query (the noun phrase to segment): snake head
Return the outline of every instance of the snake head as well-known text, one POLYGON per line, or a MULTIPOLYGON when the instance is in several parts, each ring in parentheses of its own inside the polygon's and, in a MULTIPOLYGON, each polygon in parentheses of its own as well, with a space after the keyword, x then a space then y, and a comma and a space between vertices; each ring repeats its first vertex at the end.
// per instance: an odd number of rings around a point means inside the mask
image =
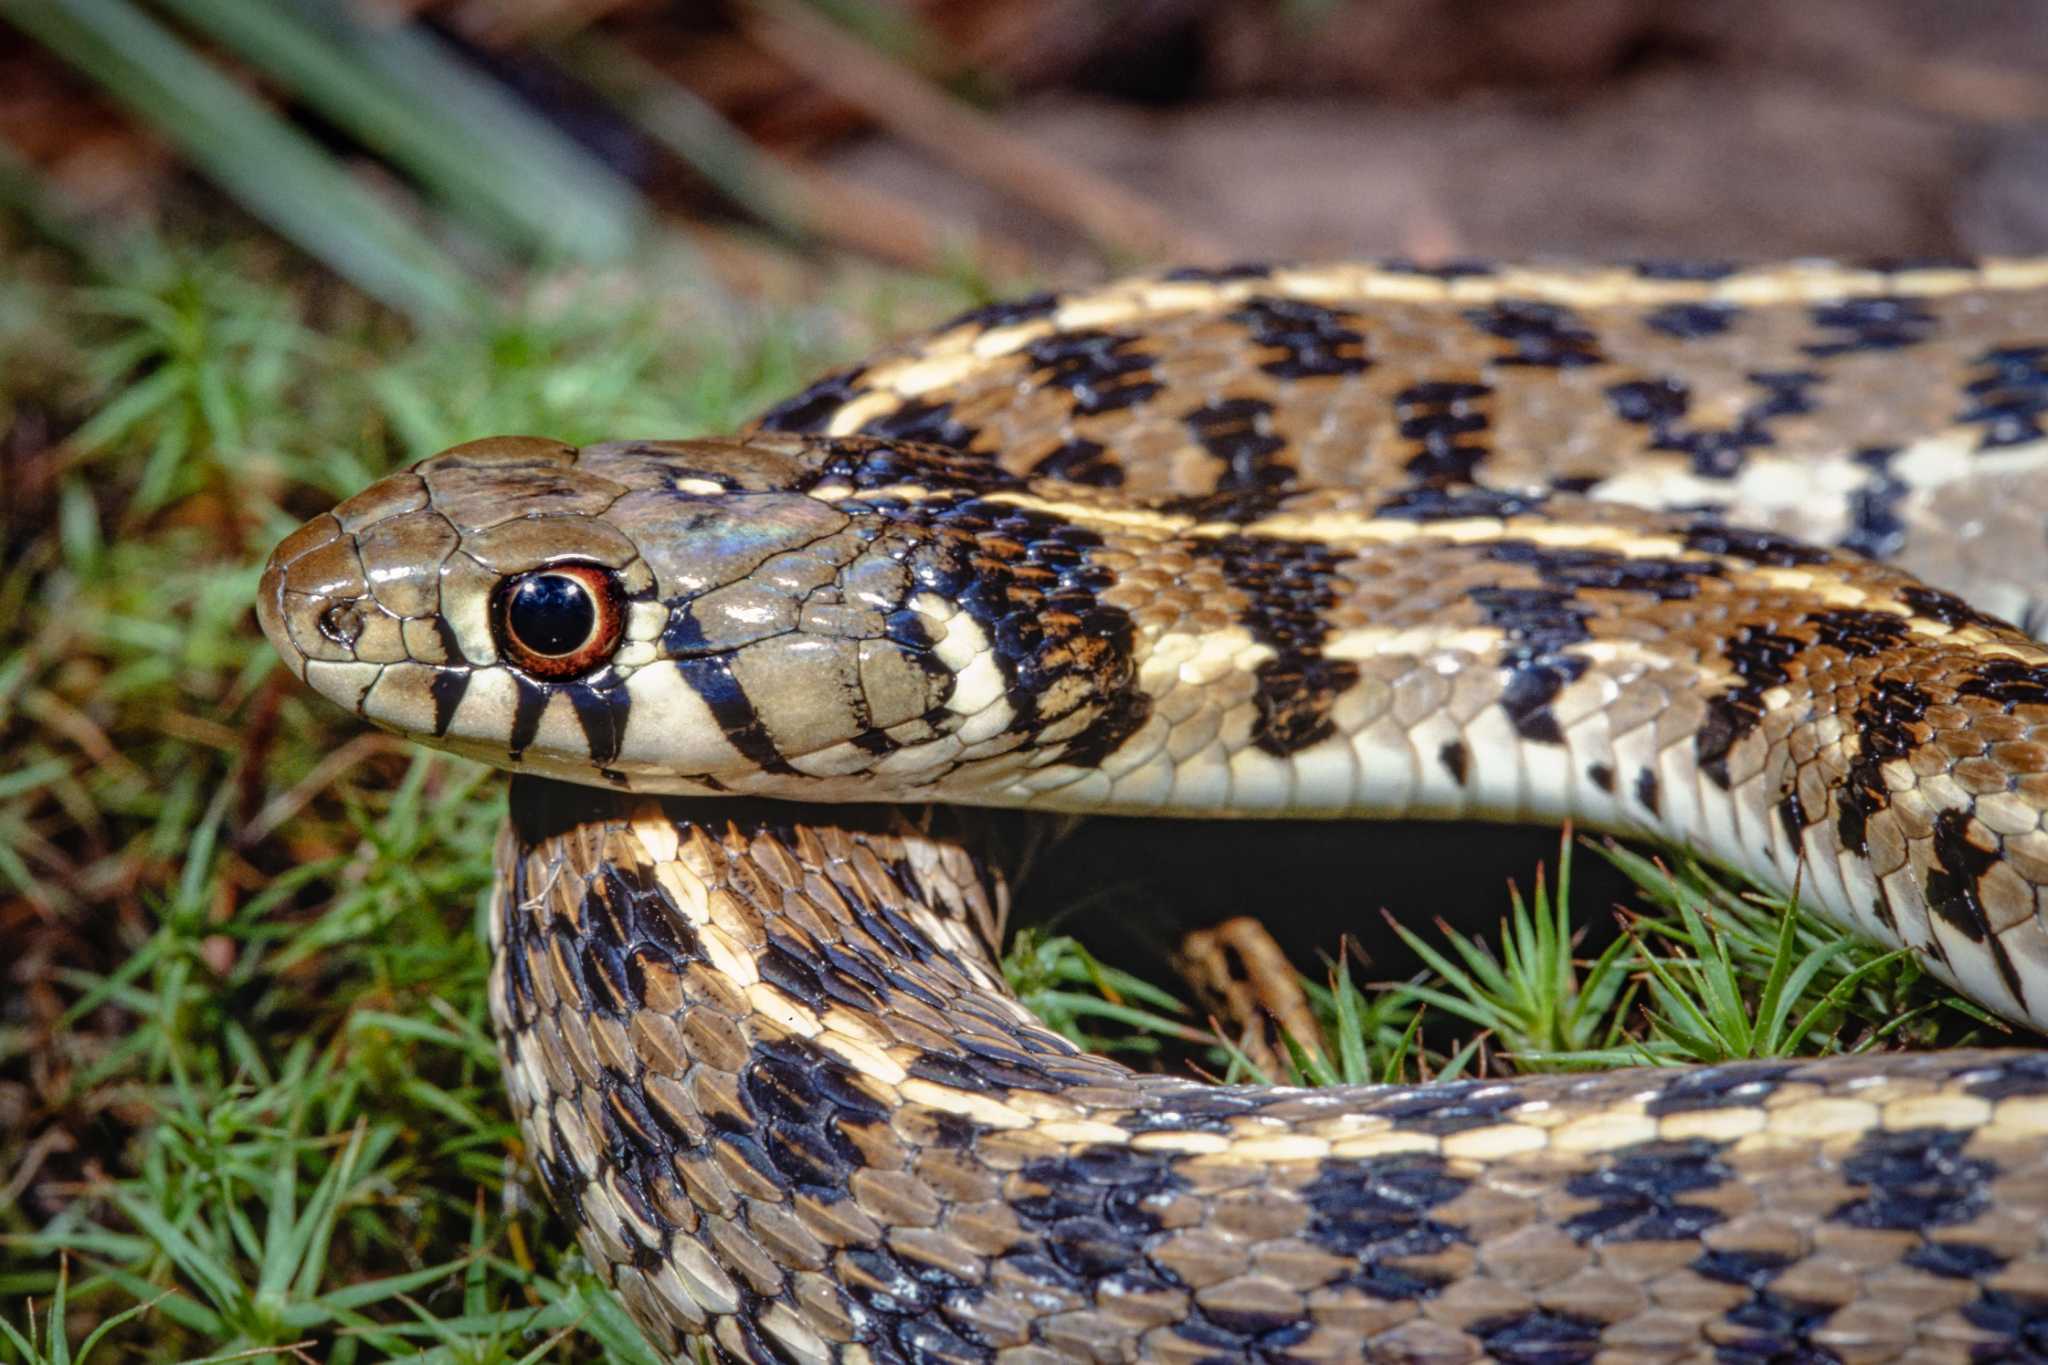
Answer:
POLYGON ((1094 603, 1087 540, 985 499, 1015 481, 954 453, 874 441, 758 436, 746 440, 618 443, 575 448, 539 438, 495 438, 455 447, 378 483, 309 523, 277 546, 263 578, 257 612, 266 633, 293 671, 322 694, 388 730, 490 763, 583 782, 675 793, 743 792, 823 800, 929 796, 967 767, 1011 769, 1058 754, 1132 704, 1129 620, 1094 603))

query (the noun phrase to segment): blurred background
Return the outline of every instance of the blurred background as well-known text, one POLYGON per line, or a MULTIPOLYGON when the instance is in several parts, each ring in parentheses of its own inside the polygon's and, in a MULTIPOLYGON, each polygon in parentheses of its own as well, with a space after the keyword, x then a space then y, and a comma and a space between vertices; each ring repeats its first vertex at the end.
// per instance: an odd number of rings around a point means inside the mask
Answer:
POLYGON ((2023 250, 2040 238, 2048 183, 2048 10, 2034 0, 1810 0, 1802 4, 1636 0, 897 0, 733 0, 679 5, 622 0, 49 0, 0 6, 17 31, 0 66, 0 132, 17 206, 46 228, 181 223, 225 233, 261 225, 386 304, 422 314, 449 307, 464 282, 527 263, 611 263, 660 236, 682 235, 727 271, 780 270, 779 249, 845 254, 903 268, 1078 274, 1112 263, 1256 256, 1948 254, 2023 250))
MULTIPOLYGON (((724 430, 879 341, 1006 292, 1149 266, 1281 257, 1926 258, 2048 250, 2048 0, 701 0, 0 0, 0 1359, 647 1359, 644 1347, 525 1180, 487 1029, 481 915, 503 785, 476 768, 361 732, 294 686, 257 635, 249 605, 262 557, 295 524, 396 466, 473 436, 527 430, 574 441, 724 430)), ((1311 953, 1388 906, 1417 926, 1440 910, 1502 911, 1500 877, 1557 854, 1555 833, 1377 830, 1367 835, 1103 825, 1043 882, 1053 911, 1153 930, 1152 909, 1196 920, 1252 908, 1311 953), (1341 919, 1292 922, 1294 906, 1335 896, 1341 919), (1130 882, 1152 865, 1185 868, 1179 885, 1130 882), (1406 875, 1359 856, 1404 849, 1406 875)), ((1035 939, 1010 964, 1029 1000, 1077 1034, 1139 1028, 1127 1049, 1205 1043, 1189 1016, 1060 939, 1035 939)), ((1597 1011, 1471 1017, 1507 1049, 1642 1047, 1667 1056, 1751 1055, 1805 1034, 1701 1041, 1611 992, 1597 1011)), ((1843 995, 1814 1040, 1912 1032, 1927 1005, 1910 973, 1820 946, 1815 988, 1843 995)), ((1362 1008, 1370 1075, 1411 1075, 1462 1062, 1412 1041, 1422 997, 1362 1008)), ((1773 920, 1671 953, 1768 964, 1784 946, 1773 920)), ((1582 852, 1580 903, 1602 925, 1627 883, 1582 852)))

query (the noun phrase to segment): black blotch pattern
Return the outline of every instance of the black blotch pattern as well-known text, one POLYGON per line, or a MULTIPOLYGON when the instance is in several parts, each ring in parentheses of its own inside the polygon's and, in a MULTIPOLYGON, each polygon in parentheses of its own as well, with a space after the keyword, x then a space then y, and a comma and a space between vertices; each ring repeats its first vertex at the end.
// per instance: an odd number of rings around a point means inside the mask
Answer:
POLYGON ((1160 278, 1172 282, 1203 283, 1226 283, 1237 281, 1265 279, 1270 277, 1274 269, 1273 264, 1260 262, 1238 262, 1215 267, 1197 266, 1179 267, 1165 272, 1160 278))
POLYGON ((2014 1053, 1994 1060, 1966 1086, 1967 1094, 1993 1101, 2009 1098, 2048 1095, 2048 1053, 2014 1053))
POLYGON ((1286 465, 1272 462, 1272 457, 1285 447, 1285 439, 1269 427, 1273 405, 1265 400, 1241 397, 1214 400, 1185 414, 1182 419, 1196 442, 1225 466, 1215 481, 1218 491, 1258 492, 1284 486, 1294 474, 1286 465))
POLYGON ((1973 1302, 1961 1309, 1963 1317, 1976 1327, 2005 1335, 2006 1343, 1986 1343, 1978 1359, 2010 1361, 2018 1365, 2048 1365, 2048 1302, 2027 1294, 1986 1290, 1973 1302))
MULTIPOLYGON (((921 1348, 926 1341, 942 1346, 950 1342, 963 1358, 972 1359, 977 1352, 937 1319, 937 1308, 948 1293, 969 1287, 943 1268, 921 1264, 914 1265, 879 1247, 870 1245, 844 1249, 835 1259, 854 1274, 841 1276, 844 1296, 874 1320, 866 1325, 870 1334, 904 1344, 910 1359, 948 1358, 946 1353, 927 1355, 921 1348)), ((779 1352, 768 1352, 754 1358, 773 1361, 784 1356, 779 1352)))
POLYGON ((1171 1154, 1143 1152, 1119 1145, 1103 1144, 1084 1147, 1069 1155, 1028 1159, 1015 1174, 1019 1193, 1009 1200, 1014 1212, 1041 1235, 1044 1251, 1073 1276, 1093 1280, 1117 1271, 1144 1266, 1143 1245, 1161 1226, 1151 1209, 1161 1198, 1186 1191, 1186 1179, 1174 1173, 1171 1154))
MULTIPOLYGON (((623 1017, 646 1005, 648 973, 658 965, 672 974, 702 957, 699 943, 646 869, 632 863, 609 865, 587 882, 576 917, 544 920, 525 911, 535 893, 527 878, 527 859, 513 861, 507 892, 500 900, 501 971, 512 1016, 530 1022, 542 1012, 528 969, 529 957, 538 952, 553 960, 584 1009, 611 1017, 623 1017)), ((621 1171, 620 1190, 643 1220, 670 1232, 674 1225, 643 1196, 648 1184, 669 1173, 673 1159, 696 1144, 664 1111, 643 1102, 635 1079, 604 1065, 592 1080, 598 1103, 587 1108, 606 1158, 621 1171)), ((514 778, 511 806, 514 829, 523 840, 550 836, 587 814, 587 799, 561 785, 514 778)), ((551 1198, 568 1216, 580 1217, 580 1192, 586 1181, 560 1128, 551 1128, 552 1145, 535 1149, 535 1160, 551 1198)), ((630 1249, 637 1262, 655 1252, 635 1240, 630 1249)), ((516 1053, 520 1036, 516 1031, 502 1039, 516 1053)))
POLYGON ((1597 589, 1645 594, 1663 601, 1686 600, 1696 596, 1699 579, 1723 576, 1720 567, 1711 563, 1628 555, 1606 549, 1544 546, 1535 542, 1509 539, 1487 545, 1483 552, 1488 559, 1528 566, 1538 574, 1545 586, 1573 592, 1597 589))
POLYGON ((1993 629, 2005 628, 2006 623, 1976 609, 1955 595, 1920 584, 1908 584, 1896 590, 1900 600, 1916 613, 1955 627, 1973 625, 1993 629))
POLYGON ((1160 500, 1155 505, 1158 511, 1192 517, 1198 522, 1223 522, 1239 525, 1247 525, 1274 513, 1288 495, 1286 490, 1275 487, 1254 489, 1225 489, 1209 493, 1180 496, 1160 500))
POLYGON ((1944 1278, 1959 1279, 1976 1279, 1995 1273, 2007 1264, 2008 1258, 1992 1248, 1979 1244, 1964 1242, 1941 1241, 1924 1243, 1908 1251, 1902 1259, 1903 1264, 1944 1278))
POLYGON ((1145 401, 1160 391, 1161 383, 1148 377, 1155 357, 1143 348, 1143 338, 1136 334, 1088 329, 1057 333, 1033 343, 1026 351, 1036 383, 1068 392, 1078 414, 1089 415, 1120 410, 1145 401))
POLYGON ((1630 557, 1608 550, 1548 547, 1512 539, 1486 546, 1486 558, 1528 566, 1539 574, 1543 587, 1481 587, 1468 593, 1491 623, 1509 636, 1502 665, 1510 670, 1501 701, 1519 735, 1534 742, 1559 743, 1564 738, 1549 707, 1563 687, 1584 673, 1587 661, 1569 652, 1569 647, 1592 638, 1586 624, 1595 609, 1579 595, 1592 588, 1649 594, 1661 600, 1687 599, 1696 593, 1698 578, 1718 575, 1717 566, 1699 562, 1630 557))
POLYGON ((1983 428, 1977 449, 1986 451, 2044 440, 2043 417, 2048 414, 2048 345, 2030 344, 1990 348, 1974 362, 1981 369, 1965 386, 1968 404, 1955 420, 1983 428))
POLYGON ((1860 855, 1868 852, 1867 826, 1872 816, 1888 808, 1892 797, 1882 769, 1888 761, 1904 758, 1922 738, 1916 731, 1932 699, 1919 687, 1907 681, 1882 674, 1874 679, 1853 714, 1860 747, 1840 781, 1836 795, 1838 835, 1844 847, 1860 855))
POLYGON ((2013 659, 1994 658, 1981 665, 1975 675, 1959 685, 1957 691, 1958 697, 1977 697, 1993 702, 2008 710, 2017 705, 2048 705, 2048 670, 2013 659))
POLYGON ((537 1146, 531 1152, 531 1159, 553 1206, 565 1218, 577 1224, 585 1220, 579 1196, 587 1183, 571 1154, 572 1150, 557 1121, 550 1117, 548 1123, 551 1140, 545 1149, 537 1146))
MULTIPOLYGON (((1065 1155, 1030 1159, 1012 1177, 1010 1203, 1030 1239, 997 1257, 1007 1280, 1042 1283, 1052 1288, 1113 1297, 1169 1294, 1181 1286, 1177 1277, 1148 1258, 1148 1245, 1162 1227, 1155 1210, 1188 1188, 1185 1178, 1175 1174, 1173 1156, 1104 1144, 1065 1155)), ((1290 1316, 1208 1309, 1193 1304, 1173 1325, 1174 1335, 1220 1359, 1263 1359, 1303 1340, 1314 1327, 1311 1322, 1290 1316)), ((946 1307, 971 1303, 984 1290, 970 1289, 948 1298, 946 1307)))
POLYGON ((1871 471, 1865 481, 1850 493, 1850 528, 1841 541, 1841 546, 1876 559, 1887 559, 1901 552, 1906 542, 1906 526, 1897 509, 1910 492, 1910 485, 1892 473, 1889 465, 1898 452, 1896 447, 1872 447, 1859 450, 1852 457, 1857 464, 1871 471))
POLYGON ((1855 264, 1860 268, 1880 273, 1891 274, 1928 270, 1945 271, 1976 271, 1980 263, 1968 256, 1929 254, 1902 254, 1898 255, 1875 255, 1858 260, 1855 264))
POLYGON ((1461 439, 1486 430, 1490 421, 1482 405, 1493 393, 1491 386, 1471 381, 1435 380, 1408 386, 1394 396, 1394 410, 1398 433, 1405 440, 1419 443, 1419 450, 1405 462, 1405 470, 1423 480, 1442 482, 1468 482, 1489 450, 1482 444, 1467 444, 1461 439))
POLYGON ((594 674, 567 684, 567 692, 593 761, 601 766, 608 766, 620 753, 632 706, 631 693, 608 665, 594 674))
POLYGON ((1874 1130, 1864 1136, 1842 1161, 1841 1172, 1846 1181, 1863 1187, 1866 1193, 1835 1208, 1828 1220, 1860 1229, 1924 1233, 1929 1229, 1966 1224, 1980 1215, 1990 1204, 1989 1182, 1997 1172, 1990 1161, 1961 1154, 1971 1134, 1961 1129, 1917 1128, 1900 1130, 1874 1130))
POLYGON ((1724 303, 1675 303, 1658 307, 1644 315, 1643 321, 1646 326, 1664 335, 1680 340, 1702 339, 1722 334, 1732 326, 1741 313, 1736 306, 1724 303))
POLYGON ((1441 764, 1457 784, 1464 785, 1467 779, 1470 757, 1469 748, 1460 740, 1453 739, 1444 742, 1439 750, 1438 757, 1441 764))
POLYGON ((552 687, 514 670, 511 674, 515 685, 514 715, 508 738, 508 750, 512 759, 517 762, 532 743, 552 692, 552 687))
POLYGON ((1705 517, 1685 527, 1681 540, 1686 548, 1703 553, 1720 555, 1752 564, 1773 567, 1790 567, 1824 563, 1831 557, 1827 551, 1773 532, 1727 526, 1715 518, 1705 517))
POLYGON ((2003 861, 2003 850, 1994 839, 1994 847, 1986 850, 1970 837, 1972 823, 1969 811, 1951 808, 1936 814, 1931 841, 1937 864, 1926 874, 1925 891, 1930 910, 1974 943, 1985 944, 2003 981, 2015 1000, 2025 1004, 2025 986, 2002 940, 1994 933, 1980 888, 1981 879, 2003 861))
POLYGON ((869 1125, 886 1125, 888 1108, 863 1089, 857 1075, 847 1065, 801 1037, 757 1039, 752 1057, 741 1072, 741 1094, 758 1119, 757 1133, 764 1155, 786 1182, 822 1202, 835 1203, 847 1198, 846 1185, 860 1161, 859 1150, 850 1135, 869 1125))
POLYGON ((1549 707, 1564 687, 1584 673, 1588 661, 1565 652, 1569 646, 1592 638, 1586 624, 1593 610, 1564 588, 1483 587, 1471 589, 1468 596, 1480 607, 1488 624, 1504 630, 1508 642, 1501 661, 1508 674, 1500 701, 1518 735, 1533 742, 1562 744, 1562 731, 1549 707))
POLYGON ((1773 1292, 1756 1292, 1749 1300, 1725 1311, 1716 1334, 1715 1360, 1723 1365, 1821 1365, 1841 1359, 1831 1351, 1824 1352, 1813 1343, 1813 1334, 1824 1327, 1835 1311, 1833 1305, 1807 1302, 1773 1292))
POLYGON ((1646 766, 1639 770, 1635 786, 1635 792, 1638 802, 1654 817, 1661 816, 1661 798, 1660 781, 1654 769, 1646 766))
POLYGON ((1390 1120, 1399 1131, 1415 1131, 1441 1137, 1502 1122, 1502 1116, 1525 1101, 1511 1087, 1484 1081, 1470 1081, 1410 1089, 1406 1094, 1384 1100, 1374 1106, 1375 1115, 1390 1120))
POLYGON ((969 1058, 925 1051, 905 1068, 913 1076, 964 1091, 1024 1090, 1046 1092, 1058 1089, 1060 1084, 1042 1068, 1019 1054, 1006 1053, 1006 1061, 979 1055, 969 1058))
POLYGON ((727 739, 740 754, 766 772, 788 775, 796 772, 781 753, 733 672, 728 658, 721 654, 705 654, 674 658, 673 664, 686 682, 706 704, 727 739))
POLYGON ((1502 365, 1565 369, 1605 363, 1595 337, 1572 310, 1555 303, 1507 299, 1463 312, 1466 321, 1485 334, 1512 343, 1512 351, 1495 362, 1502 365))
POLYGON ((1359 1267, 1342 1281, 1380 1300, 1409 1300, 1433 1296, 1445 1281, 1397 1262, 1435 1255, 1470 1239, 1462 1229, 1429 1216, 1430 1211, 1458 1197, 1471 1181, 1448 1174, 1440 1157, 1415 1154, 1373 1159, 1325 1159, 1316 1178, 1299 1192, 1313 1212, 1306 1236, 1318 1248, 1355 1258, 1359 1267))
POLYGON ((1226 579, 1248 599, 1238 618, 1255 640, 1272 648, 1276 655, 1255 669, 1257 718, 1251 738, 1262 751, 1280 756, 1294 753, 1335 733, 1329 713, 1336 697, 1356 682, 1360 672, 1354 662, 1324 658, 1320 647, 1329 630, 1324 614, 1335 602, 1336 570, 1345 559, 1342 553, 1314 543, 1255 536, 1235 535, 1190 544, 1191 551, 1215 559, 1226 579))
POLYGON ((1734 1178, 1732 1170, 1720 1159, 1718 1145, 1701 1139, 1645 1143, 1623 1150, 1595 1171, 1572 1177, 1566 1192, 1597 1203, 1563 1222, 1563 1230, 1583 1245, 1636 1241, 1688 1240, 1725 1219, 1723 1214, 1710 1206, 1686 1202, 1683 1196, 1711 1190, 1734 1178))
POLYGON ((1934 332, 1937 322, 1924 300, 1909 297, 1879 296, 1848 299, 1814 306, 1810 315, 1816 326, 1832 334, 1802 345, 1803 352, 1817 358, 1829 358, 1857 352, 1899 350, 1924 342, 1934 332))
POLYGON ((1468 1332, 1479 1338, 1485 1350, 1485 1359, 1515 1365, 1562 1365, 1593 1360, 1600 1350, 1601 1324, 1568 1314, 1534 1309, 1514 1316, 1482 1320, 1469 1325, 1468 1332))
POLYGON ((1807 648, 1805 641, 1744 625, 1722 649, 1723 656, 1742 682, 1707 700, 1705 718, 1695 736, 1695 754, 1703 774, 1725 791, 1732 781, 1727 762, 1734 748, 1759 725, 1764 713, 1762 694, 1788 681, 1787 665, 1807 648))
POLYGON ((1847 658, 1867 658, 1898 647, 1912 634, 1905 619, 1893 613, 1849 608, 1837 608, 1810 613, 1804 622, 1814 628, 1816 644, 1835 648, 1847 658))
POLYGON ((1114 1119, 1117 1126, 1133 1134, 1157 1131, 1191 1131, 1222 1134, 1233 1131, 1232 1120, 1259 1110, 1262 1100, 1256 1091, 1243 1087, 1186 1084, 1153 1093, 1149 1106, 1133 1110, 1114 1119))
POLYGON ((1098 760, 1136 729, 1149 711, 1149 699, 1136 686, 1132 655, 1136 628, 1126 612, 1103 603, 1098 595, 1113 581, 1109 572, 1091 563, 1088 552, 1101 546, 1099 535, 1048 513, 972 499, 948 504, 932 501, 905 507, 893 515, 898 524, 924 528, 931 537, 907 559, 917 585, 957 604, 982 628, 991 642, 1017 727, 1025 731, 1050 725, 1083 705, 1098 708, 1088 728, 1065 745, 1063 761, 1085 766, 1098 760), (1060 699, 1069 709, 1048 713, 1047 699, 1060 699))
MULTIPOLYGON (((471 671, 467 668, 437 668, 428 682, 435 713, 433 731, 436 736, 445 735, 469 686, 471 671)), ((442 620, 437 616, 437 623, 442 620)))
POLYGON ((1800 847, 1808 820, 1803 801, 1795 787, 1787 790, 1775 806, 1775 811, 1788 840, 1796 850, 1800 847))
POLYGON ((1357 314, 1298 299, 1256 296, 1228 316, 1247 329, 1255 345, 1280 349, 1284 353, 1259 365, 1263 373, 1288 379, 1346 376, 1362 373, 1373 364, 1366 351, 1362 320, 1357 314))
POLYGON ((1731 262, 1719 260, 1647 259, 1634 262, 1633 269, 1640 278, 1672 281, 1715 282, 1737 273, 1738 266, 1731 262))
POLYGON ((1645 1104, 1645 1112, 1652 1117, 1714 1109, 1755 1106, 1796 1069, 1791 1063, 1733 1063, 1705 1067, 1685 1073, 1667 1085, 1645 1104))
POLYGON ((1113 457, 1107 456, 1103 444, 1092 440, 1076 437, 1047 453, 1031 467, 1032 475, 1083 485, 1108 488, 1119 487, 1125 482, 1125 472, 1113 457))
POLYGON ((1497 267, 1489 261, 1472 258, 1459 258, 1434 264, 1422 264, 1407 257, 1382 258, 1377 264, 1379 268, 1389 273, 1430 278, 1446 282, 1453 282, 1461 279, 1490 277, 1497 273, 1497 267))
POLYGON ((1597 788, 1603 792, 1611 794, 1615 791, 1616 775, 1612 765, 1597 762, 1588 766, 1586 773, 1588 780, 1597 788))
POLYGON ((1481 518, 1507 519, 1541 509, 1551 500, 1546 493, 1524 490, 1516 491, 1481 488, 1447 489, 1434 484, 1424 484, 1397 491, 1374 509, 1374 516, 1422 523, 1481 518))
POLYGON ((822 1005, 827 993, 804 948, 770 930, 767 936, 767 942, 759 951, 757 960, 761 976, 784 994, 814 1009, 822 1005))
POLYGON ((1626 381, 1609 386, 1605 392, 1612 408, 1622 420, 1650 429, 1650 448, 1686 454, 1694 473, 1702 478, 1729 479, 1741 471, 1748 449, 1775 443, 1769 424, 1779 417, 1810 412, 1814 408, 1810 391, 1822 377, 1808 371, 1752 372, 1746 378, 1764 391, 1738 417, 1733 426, 1723 429, 1692 428, 1685 421, 1691 405, 1691 390, 1682 381, 1670 378, 1626 381))
POLYGON ((822 430, 836 411, 861 393, 859 384, 866 372, 865 367, 854 367, 824 377, 797 394, 770 408, 760 419, 759 426, 764 431, 795 433, 814 433, 822 430))
POLYGON ((862 434, 885 439, 919 442, 965 450, 972 443, 976 431, 953 418, 951 402, 912 399, 890 412, 872 419, 861 427, 862 434))
POLYGON ((995 301, 963 312, 935 329, 936 334, 967 327, 982 329, 994 329, 1049 316, 1058 308, 1059 295, 1041 291, 1017 299, 995 301))
POLYGON ((870 435, 816 440, 809 445, 824 457, 794 481, 795 491, 808 491, 826 484, 844 484, 857 492, 875 492, 911 482, 933 488, 981 493, 1020 486, 1022 481, 984 457, 941 446, 905 444, 906 438, 883 440, 870 435))
POLYGON ((1710 1249, 1690 1263, 1690 1268, 1704 1277, 1723 1283, 1743 1286, 1755 1290, 1763 1289, 1792 1262, 1788 1256, 1775 1253, 1710 1249))

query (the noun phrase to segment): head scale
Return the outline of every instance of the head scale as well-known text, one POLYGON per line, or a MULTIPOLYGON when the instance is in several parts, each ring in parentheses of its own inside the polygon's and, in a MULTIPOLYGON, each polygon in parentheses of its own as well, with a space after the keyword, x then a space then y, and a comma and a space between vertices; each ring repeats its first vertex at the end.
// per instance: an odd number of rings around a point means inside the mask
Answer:
POLYGON ((456 447, 379 483, 304 526, 274 551, 257 606, 264 629, 294 671, 325 695, 385 728, 502 766, 648 791, 763 794, 822 800, 1005 799, 998 789, 1020 770, 1056 761, 1083 762, 1143 719, 1132 675, 1130 618, 1099 600, 1106 577, 1087 561, 1094 537, 1030 507, 1001 472, 948 452, 854 440, 762 436, 740 441, 618 443, 577 449, 537 438, 496 438, 456 447))

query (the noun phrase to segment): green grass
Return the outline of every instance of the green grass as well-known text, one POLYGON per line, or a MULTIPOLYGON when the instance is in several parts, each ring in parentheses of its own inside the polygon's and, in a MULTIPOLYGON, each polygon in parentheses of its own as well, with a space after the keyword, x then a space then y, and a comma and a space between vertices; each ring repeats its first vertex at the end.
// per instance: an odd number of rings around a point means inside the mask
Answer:
MULTIPOLYGON (((142 249, 116 288, 87 282, 18 247, 0 278, 0 428, 19 448, 0 587, 0 940, 10 945, 0 997, 0 1362, 100 1359, 646 1359, 645 1350, 524 1175, 487 1030, 482 906, 503 784, 479 768, 359 733, 284 675, 256 632, 249 604, 262 554, 299 521, 397 464, 473 435, 522 430, 574 439, 721 430, 880 333, 968 302, 958 284, 866 281, 804 309, 768 315, 725 299, 682 258, 523 292, 421 336, 349 296, 296 283, 267 252, 142 249)), ((1588 963, 1576 946, 1589 912, 1570 906, 1565 844, 1554 895, 1539 878, 1491 948, 1446 932, 1412 935, 1429 971, 1382 990, 1343 956, 1310 988, 1331 1045, 1327 1062, 1298 1050, 1285 1081, 1331 1083, 1954 1040, 1972 1028, 1906 961, 1857 948, 1681 864, 1672 875, 1628 852, 1611 853, 1652 895, 1614 949, 1588 963)), ((1009 957, 1019 991, 1057 1025, 1093 1045, 1194 1054, 1214 1074, 1250 1075, 1164 988, 1106 968, 1070 938, 1023 938, 1009 957)))
POLYGON ((0 579, 0 929, 12 973, 0 999, 0 1360, 256 1358, 511 1360, 540 1356, 642 1360, 646 1350, 526 1180, 487 1029, 482 905, 503 785, 484 769, 362 734, 280 672, 249 607, 263 554, 299 521, 394 466, 478 434, 531 430, 574 440, 724 430, 879 330, 969 303, 955 284, 868 280, 808 308, 770 317, 724 297, 683 258, 645 262, 643 272, 540 285, 455 327, 417 337, 350 297, 294 286, 262 248, 212 254, 150 249, 115 288, 82 280, 17 247, 18 267, 0 273, 0 427, 43 441, 19 464, 0 579))

